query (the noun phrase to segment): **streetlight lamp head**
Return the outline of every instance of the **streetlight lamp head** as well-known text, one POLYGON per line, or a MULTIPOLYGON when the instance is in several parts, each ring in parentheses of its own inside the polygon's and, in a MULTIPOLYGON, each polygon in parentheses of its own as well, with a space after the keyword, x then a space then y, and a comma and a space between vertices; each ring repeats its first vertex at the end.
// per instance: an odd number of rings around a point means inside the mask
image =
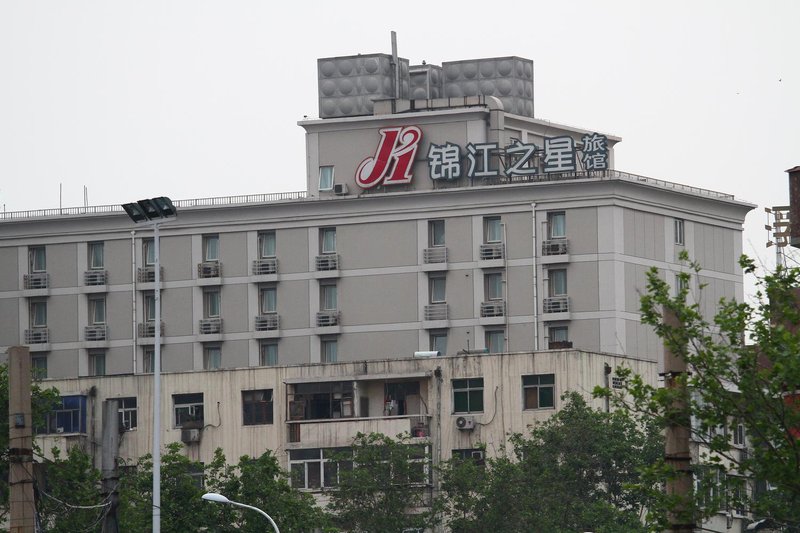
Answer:
POLYGON ((123 204, 123 208, 132 220, 136 223, 151 220, 168 218, 176 216, 176 208, 168 197, 158 197, 154 198, 141 200, 135 203, 123 204))
POLYGON ((218 503, 231 503, 229 499, 223 495, 216 493, 207 493, 202 496, 202 499, 218 503))
POLYGON ((129 203, 121 205, 130 218, 136 223, 148 220, 148 218, 144 211, 138 203, 129 203))

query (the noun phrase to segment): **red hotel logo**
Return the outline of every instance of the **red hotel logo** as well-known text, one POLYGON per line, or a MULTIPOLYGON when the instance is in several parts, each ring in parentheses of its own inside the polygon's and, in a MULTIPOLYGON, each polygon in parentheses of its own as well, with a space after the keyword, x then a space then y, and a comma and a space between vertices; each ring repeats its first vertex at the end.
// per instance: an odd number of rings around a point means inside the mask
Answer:
POLYGON ((360 163, 355 175, 356 183, 363 189, 371 188, 382 184, 389 185, 410 183, 412 179, 411 169, 418 146, 422 136, 421 130, 414 126, 384 128, 379 130, 381 137, 375 156, 367 158, 360 163))

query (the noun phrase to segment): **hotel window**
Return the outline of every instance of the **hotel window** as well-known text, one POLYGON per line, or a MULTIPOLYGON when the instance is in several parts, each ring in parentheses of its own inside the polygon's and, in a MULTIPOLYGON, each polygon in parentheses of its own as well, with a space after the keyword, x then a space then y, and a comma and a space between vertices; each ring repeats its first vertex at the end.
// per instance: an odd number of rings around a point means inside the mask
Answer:
POLYGON ((276 313, 277 309, 277 289, 273 286, 268 286, 266 287, 261 287, 259 293, 260 314, 276 313))
POLYGON ((553 239, 564 238, 566 237, 565 216, 565 212, 553 212, 547 214, 548 226, 548 238, 553 239))
POLYGON ((683 290, 688 290, 689 284, 689 280, 687 275, 680 273, 675 273, 675 296, 678 296, 683 290))
POLYGON ((203 393, 191 393, 187 394, 172 394, 174 409, 174 428, 181 428, 186 422, 193 421, 203 424, 204 418, 203 393))
MULTIPOLYGON (((143 373, 152 373, 154 368, 155 354, 154 348, 144 348, 143 353, 143 361, 142 363, 143 373)), ((163 372, 164 351, 162 348, 161 357, 161 369, 163 372)))
POLYGON ((440 331, 434 331, 430 333, 430 350, 435 352, 439 352, 443 356, 447 354, 447 344, 448 334, 446 330, 442 330, 440 331))
POLYGON ((501 218, 497 216, 491 217, 484 217, 484 243, 497 243, 502 242, 502 229, 501 218))
POLYGON ((568 326, 553 326, 548 328, 549 342, 554 343, 568 342, 568 326))
POLYGON ((117 398, 118 404, 118 422, 120 431, 124 430, 129 431, 137 428, 138 422, 138 418, 137 397, 124 397, 122 398, 117 398))
POLYGON ((219 289, 208 289, 203 292, 204 312, 204 318, 218 318, 220 315, 220 293, 219 289))
POLYGON ((337 362, 338 358, 338 343, 337 339, 321 339, 321 363, 333 363, 337 362))
POLYGON ((93 350, 89 352, 89 370, 91 376, 104 376, 106 373, 106 355, 104 351, 100 350, 93 350))
POLYGON ((493 272, 485 274, 485 288, 487 300, 503 300, 504 298, 502 272, 493 272))
POLYGON ((29 273, 46 272, 46 252, 44 246, 36 246, 34 247, 29 247, 28 251, 29 257, 29 273))
POLYGON ((467 379, 456 379, 452 380, 453 394, 453 413, 470 413, 483 412, 483 394, 484 382, 483 378, 471 378, 467 379))
POLYGON ((443 303, 446 301, 446 278, 443 276, 433 276, 429 278, 430 304, 443 303))
POLYGON ((258 233, 258 244, 259 258, 263 259, 266 258, 271 258, 276 256, 276 236, 274 231, 267 231, 258 233))
POLYGON ((320 306, 322 311, 334 311, 338 309, 337 294, 337 288, 336 284, 325 283, 320 285, 320 306))
POLYGON ((155 265, 155 246, 153 238, 148 238, 143 240, 143 254, 144 262, 145 266, 151 266, 155 265))
POLYGON ((429 238, 429 247, 436 247, 445 246, 445 220, 432 220, 428 222, 429 238))
POLYGON ((42 379, 47 378, 47 356, 39 354, 31 357, 31 365, 32 377, 36 379, 42 379))
POLYGON ((204 370, 213 370, 220 369, 222 366, 221 356, 222 357, 221 351, 221 347, 218 345, 214 345, 210 346, 204 346, 204 370))
POLYGON ((276 342, 268 341, 261 341, 259 348, 259 362, 260 366, 275 366, 278 362, 278 345, 276 342))
POLYGON ((676 245, 685 245, 684 234, 684 220, 676 218, 674 221, 674 241, 676 245))
POLYGON ((501 329, 497 330, 488 330, 485 334, 485 344, 489 353, 503 353, 505 350, 505 330, 501 329))
POLYGON ((257 390, 241 391, 242 401, 243 425, 258 425, 273 424, 273 393, 272 389, 264 389, 262 390, 257 390))
POLYGON ((203 238, 203 262, 218 262, 220 257, 219 240, 219 235, 205 235, 203 238))
POLYGON ((324 191, 333 189, 334 179, 334 166, 319 166, 319 190, 324 191))
POLYGON ((532 375, 522 376, 523 393, 524 401, 524 409, 528 410, 537 409, 554 408, 554 374, 544 374, 540 375, 532 375))
POLYGON ((155 296, 153 292, 149 292, 144 294, 144 318, 146 322, 150 322, 155 321, 156 309, 155 300, 155 296))
POLYGON ((559 296, 567 295, 567 273, 566 269, 549 269, 549 284, 548 289, 550 297, 559 296))
POLYGON ((336 227, 329 227, 327 228, 320 228, 320 249, 322 254, 332 254, 336 253, 336 227))
POLYGON ((88 261, 90 270, 100 270, 104 269, 104 242, 90 242, 88 245, 88 261))
POLYGON ((89 299, 89 317, 90 325, 104 325, 106 322, 106 302, 105 297, 93 297, 89 299))
POLYGON ((42 328, 47 327, 47 305, 46 301, 36 300, 32 300, 30 303, 30 326, 33 328, 42 328))

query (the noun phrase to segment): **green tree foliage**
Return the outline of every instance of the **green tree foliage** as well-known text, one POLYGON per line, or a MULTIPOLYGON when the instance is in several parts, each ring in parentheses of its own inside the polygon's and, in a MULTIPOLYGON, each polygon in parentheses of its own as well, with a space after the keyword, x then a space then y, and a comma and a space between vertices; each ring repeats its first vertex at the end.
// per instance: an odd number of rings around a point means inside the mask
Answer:
MULTIPOLYGON (((672 425, 690 429, 693 439, 703 444, 704 454, 693 467, 697 489, 684 496, 652 493, 659 500, 651 508, 653 522, 664 525, 667 513, 680 511, 687 521, 698 521, 721 510, 748 509, 759 518, 769 518, 793 531, 800 531, 800 403, 796 392, 800 391, 800 291, 800 268, 780 269, 758 280, 755 303, 742 303, 723 298, 718 302, 715 316, 710 320, 701 313, 704 285, 699 283, 696 291, 690 290, 693 278, 699 278, 701 266, 683 257, 689 266, 688 271, 679 275, 683 289, 674 293, 655 268, 647 273, 647 293, 641 298, 642 321, 652 326, 667 347, 688 364, 688 373, 677 377, 677 388, 657 388, 645 383, 641 377, 623 373, 628 385, 623 393, 615 396, 617 403, 665 427, 672 425), (740 443, 742 426, 746 435, 747 453, 743 452, 740 443), (670 313, 677 318, 677 327, 664 320, 670 313), (755 481, 745 490, 745 477, 755 481)), ((646 474, 651 481, 664 481, 677 475, 662 462, 654 465, 646 474)), ((755 265, 744 256, 739 263, 747 275, 755 275, 755 265)), ((598 394, 612 396, 609 390, 597 390, 598 394)))
POLYGON ((568 532, 580 531, 611 532, 633 532, 645 530, 640 517, 648 502, 644 492, 631 488, 640 483, 639 469, 650 464, 663 454, 663 441, 654 427, 641 427, 632 417, 621 411, 610 413, 590 408, 579 394, 571 393, 564 396, 564 408, 544 422, 532 427, 528 435, 512 435, 512 452, 486 460, 483 466, 471 460, 454 459, 444 464, 441 473, 448 523, 453 530, 466 533, 488 531, 522 532, 537 531, 568 532))
POLYGON ((344 453, 337 456, 338 463, 339 487, 331 492, 329 508, 336 524, 346 531, 370 533, 398 533, 411 528, 432 528, 436 522, 436 504, 431 500, 430 473, 426 465, 428 460, 424 447, 412 444, 408 436, 399 436, 395 439, 379 433, 366 434, 360 433, 354 438, 352 453, 344 453))

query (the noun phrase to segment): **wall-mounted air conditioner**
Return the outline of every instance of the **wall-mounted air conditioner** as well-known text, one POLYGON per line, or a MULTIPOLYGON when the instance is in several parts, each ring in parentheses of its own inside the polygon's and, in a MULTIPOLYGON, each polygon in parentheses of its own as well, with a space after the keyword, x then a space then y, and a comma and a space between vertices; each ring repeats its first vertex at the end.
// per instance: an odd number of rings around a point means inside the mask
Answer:
POLYGON ((337 195, 347 195, 348 193, 348 188, 347 184, 334 184, 333 189, 334 194, 337 195))
POLYGON ((201 429, 182 429, 181 434, 181 439, 183 443, 199 443, 201 438, 201 429))
POLYGON ((464 431, 473 430, 475 426, 475 422, 473 417, 469 416, 460 416, 456 418, 456 429, 464 431))

